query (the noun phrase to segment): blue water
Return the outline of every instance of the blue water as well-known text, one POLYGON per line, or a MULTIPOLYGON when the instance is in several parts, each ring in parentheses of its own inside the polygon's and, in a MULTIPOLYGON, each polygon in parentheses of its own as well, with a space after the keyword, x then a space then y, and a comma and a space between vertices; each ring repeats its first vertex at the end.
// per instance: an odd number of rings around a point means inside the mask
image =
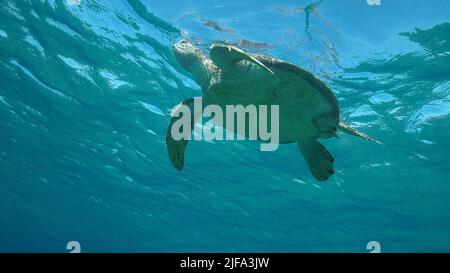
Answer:
POLYGON ((382 252, 450 252, 450 2, 446 0, 381 0, 381 6, 369 6, 365 0, 323 1, 313 9, 303 9, 313 0, 283 1, 92 0, 82 0, 79 6, 61 0, 3 0, 0 6, 0 252, 67 252, 66 243, 73 240, 80 242, 83 252, 232 252, 365 252, 368 241, 379 241, 382 252), (177 172, 169 161, 164 141, 171 108, 185 99, 202 94, 200 88, 178 64, 171 52, 171 44, 185 38, 205 49, 218 40, 239 44, 244 50, 266 54, 295 63, 312 72, 329 86, 339 99, 343 120, 386 144, 382 147, 348 135, 323 141, 335 158, 335 175, 325 183, 315 182, 295 144, 283 145, 275 152, 259 152, 259 143, 248 141, 192 141, 187 148, 184 172, 177 172), (207 25, 208 19, 216 23, 207 25))

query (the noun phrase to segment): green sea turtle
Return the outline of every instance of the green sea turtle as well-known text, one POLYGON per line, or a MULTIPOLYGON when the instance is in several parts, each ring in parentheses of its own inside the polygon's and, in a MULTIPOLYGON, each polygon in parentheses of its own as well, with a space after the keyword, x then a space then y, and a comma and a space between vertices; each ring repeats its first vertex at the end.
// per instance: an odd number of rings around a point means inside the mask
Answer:
MULTIPOLYGON (((333 166, 334 159, 326 149, 317 139, 336 137, 338 130, 379 143, 381 143, 340 121, 340 112, 338 102, 332 91, 322 82, 310 73, 293 64, 267 56, 254 54, 245 52, 234 46, 222 44, 215 44, 210 47, 209 58, 199 48, 184 40, 173 45, 173 51, 176 58, 183 68, 190 73, 203 92, 203 104, 230 105, 279 105, 279 138, 280 144, 289 143, 298 143, 298 147, 306 161, 313 176, 320 181, 325 181, 334 173, 333 166)), ((184 165, 184 158, 185 150, 188 140, 175 140, 171 134, 172 125, 180 118, 173 114, 166 134, 166 143, 170 159, 176 169, 182 170, 184 165)), ((183 105, 193 109, 194 99, 187 99, 178 106, 183 105)), ((192 110, 191 129, 199 117, 195 117, 192 110)), ((178 108, 174 108, 174 114, 178 108)))

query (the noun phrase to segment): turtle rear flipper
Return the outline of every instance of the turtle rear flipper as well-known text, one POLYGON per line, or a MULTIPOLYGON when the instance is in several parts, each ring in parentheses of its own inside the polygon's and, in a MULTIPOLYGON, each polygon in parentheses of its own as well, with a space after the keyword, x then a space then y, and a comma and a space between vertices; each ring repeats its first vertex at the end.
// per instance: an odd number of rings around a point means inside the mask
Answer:
POLYGON ((306 161, 311 173, 316 179, 320 181, 324 181, 334 174, 333 163, 334 159, 324 146, 316 140, 312 140, 305 142, 298 142, 299 147, 302 154, 306 161))
POLYGON ((378 144, 382 144, 383 146, 383 143, 361 132, 347 124, 341 121, 338 126, 340 130, 348 134, 349 134, 368 140, 374 142, 378 144))

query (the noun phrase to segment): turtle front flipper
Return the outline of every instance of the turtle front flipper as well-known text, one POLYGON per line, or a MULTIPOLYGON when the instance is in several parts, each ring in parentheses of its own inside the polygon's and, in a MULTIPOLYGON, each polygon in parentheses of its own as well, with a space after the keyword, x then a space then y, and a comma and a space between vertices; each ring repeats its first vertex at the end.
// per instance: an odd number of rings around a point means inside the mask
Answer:
POLYGON ((312 174, 317 180, 322 181, 329 179, 334 173, 333 165, 334 159, 324 146, 316 140, 312 140, 305 142, 298 142, 299 147, 302 154, 305 159, 312 174))
MULTIPOLYGON (((195 115, 194 106, 194 98, 191 98, 182 102, 173 109, 172 113, 172 117, 169 124, 166 135, 166 139, 165 139, 170 161, 171 161, 175 168, 180 171, 184 168, 184 156, 186 147, 188 143, 188 139, 186 137, 179 139, 174 136, 172 130, 173 125, 182 121, 179 119, 190 119, 190 124, 189 137, 200 115, 195 115), (184 116, 187 112, 190 116, 186 117, 184 116), (182 116, 180 116, 180 112, 184 112, 182 116), (189 112, 183 110, 186 110, 189 109, 189 112)), ((182 129, 185 130, 185 128, 182 129)))
POLYGON ((232 69, 232 66, 239 62, 244 60, 255 64, 259 66, 268 72, 274 75, 273 71, 254 57, 238 48, 230 45, 215 44, 210 47, 210 56, 213 61, 217 66, 223 70, 227 70, 232 69))

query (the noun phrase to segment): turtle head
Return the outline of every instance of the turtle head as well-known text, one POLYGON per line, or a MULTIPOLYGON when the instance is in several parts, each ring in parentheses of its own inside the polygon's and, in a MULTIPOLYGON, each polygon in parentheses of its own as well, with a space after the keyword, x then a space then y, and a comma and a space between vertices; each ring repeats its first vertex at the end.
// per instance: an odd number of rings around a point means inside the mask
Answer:
POLYGON ((185 40, 181 40, 180 42, 174 44, 172 49, 177 60, 181 65, 184 69, 195 76, 195 74, 199 73, 200 68, 202 68, 205 57, 201 50, 192 44, 185 40))

